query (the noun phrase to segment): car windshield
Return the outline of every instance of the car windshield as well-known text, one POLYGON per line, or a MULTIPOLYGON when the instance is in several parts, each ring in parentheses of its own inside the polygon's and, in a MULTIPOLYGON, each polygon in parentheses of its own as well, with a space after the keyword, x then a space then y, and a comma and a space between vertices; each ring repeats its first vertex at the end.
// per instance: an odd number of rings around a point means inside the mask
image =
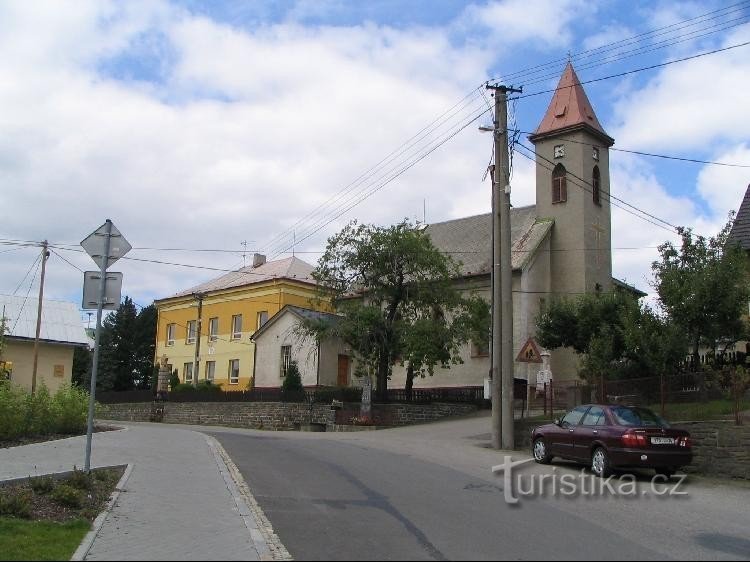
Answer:
POLYGON ((664 420, 653 412, 647 409, 642 408, 620 407, 612 407, 611 411, 618 425, 633 427, 648 427, 669 428, 669 424, 664 420))

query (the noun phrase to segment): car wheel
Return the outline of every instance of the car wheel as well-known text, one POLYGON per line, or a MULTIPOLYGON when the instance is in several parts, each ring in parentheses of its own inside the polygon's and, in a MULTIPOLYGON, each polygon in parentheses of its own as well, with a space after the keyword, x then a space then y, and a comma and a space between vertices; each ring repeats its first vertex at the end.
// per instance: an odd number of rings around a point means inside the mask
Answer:
POLYGON ((669 479, 674 475, 676 471, 672 469, 668 468, 656 468, 655 471, 657 475, 663 476, 667 479, 669 479))
POLYGON ((597 476, 601 478, 607 478, 611 473, 611 469, 608 455, 605 449, 599 447, 594 452, 592 456, 591 467, 592 472, 597 476))
POLYGON ((537 463, 542 464, 548 464, 551 462, 552 458, 547 447, 546 441, 542 438, 539 438, 534 441, 532 449, 534 459, 537 463))

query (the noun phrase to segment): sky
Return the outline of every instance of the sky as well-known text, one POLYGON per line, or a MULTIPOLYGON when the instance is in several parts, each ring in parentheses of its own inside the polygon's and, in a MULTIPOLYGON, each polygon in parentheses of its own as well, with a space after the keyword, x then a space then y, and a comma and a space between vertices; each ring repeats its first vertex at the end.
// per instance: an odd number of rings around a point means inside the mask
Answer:
MULTIPOLYGON (((552 94, 530 95, 554 88, 569 57, 582 83, 750 41, 750 2, 696 2, 544 0, 455 1, 337 0, 236 1, 156 0, 50 2, 4 0, 0 8, 0 294, 37 295, 39 248, 3 242, 48 240, 54 247, 46 270, 45 297, 81 303, 82 271, 96 268, 78 244, 109 217, 135 249, 111 269, 124 273, 123 291, 142 306, 241 266, 255 250, 277 258, 294 254, 314 265, 328 238, 352 219, 386 226, 408 218, 436 222, 490 211, 490 184, 483 176, 492 151, 491 138, 476 129, 491 122, 484 82, 497 79, 524 89, 524 96, 510 103, 512 127, 533 132, 542 117, 552 94)), ((619 148, 701 160, 750 165, 750 45, 589 84, 584 87, 601 123, 619 148)), ((611 152, 611 194, 669 224, 690 227, 707 237, 716 234, 740 203, 750 180, 750 168, 716 166, 611 152)), ((669 229, 613 207, 613 275, 653 294, 650 266, 661 243, 676 238, 669 229)), ((534 165, 519 152, 513 156, 512 204, 534 204, 534 165)))

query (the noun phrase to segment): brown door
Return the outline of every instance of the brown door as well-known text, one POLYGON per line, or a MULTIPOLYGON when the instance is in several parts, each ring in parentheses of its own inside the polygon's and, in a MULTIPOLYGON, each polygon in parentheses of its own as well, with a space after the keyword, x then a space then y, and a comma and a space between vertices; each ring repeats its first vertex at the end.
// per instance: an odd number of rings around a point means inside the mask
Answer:
POLYGON ((349 380, 349 366, 350 360, 349 356, 345 355, 338 355, 338 372, 337 385, 341 387, 348 386, 349 380))

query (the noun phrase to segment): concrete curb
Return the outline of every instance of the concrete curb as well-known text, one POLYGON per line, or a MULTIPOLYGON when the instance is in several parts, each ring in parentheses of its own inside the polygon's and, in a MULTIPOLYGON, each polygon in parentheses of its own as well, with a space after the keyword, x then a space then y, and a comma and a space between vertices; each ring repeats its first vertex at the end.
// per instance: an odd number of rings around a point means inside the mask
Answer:
POLYGON ((133 469, 134 465, 132 463, 127 465, 124 474, 118 482, 112 495, 104 510, 97 516, 92 525, 92 529, 87 534, 71 558, 70 561, 83 561, 88 554, 106 519, 114 507, 133 469))
POLYGON ((278 560, 294 560, 273 530, 272 526, 254 497, 238 468, 231 459, 226 451, 215 438, 205 435, 207 443, 213 454, 221 473, 248 530, 260 558, 265 561, 278 560))

